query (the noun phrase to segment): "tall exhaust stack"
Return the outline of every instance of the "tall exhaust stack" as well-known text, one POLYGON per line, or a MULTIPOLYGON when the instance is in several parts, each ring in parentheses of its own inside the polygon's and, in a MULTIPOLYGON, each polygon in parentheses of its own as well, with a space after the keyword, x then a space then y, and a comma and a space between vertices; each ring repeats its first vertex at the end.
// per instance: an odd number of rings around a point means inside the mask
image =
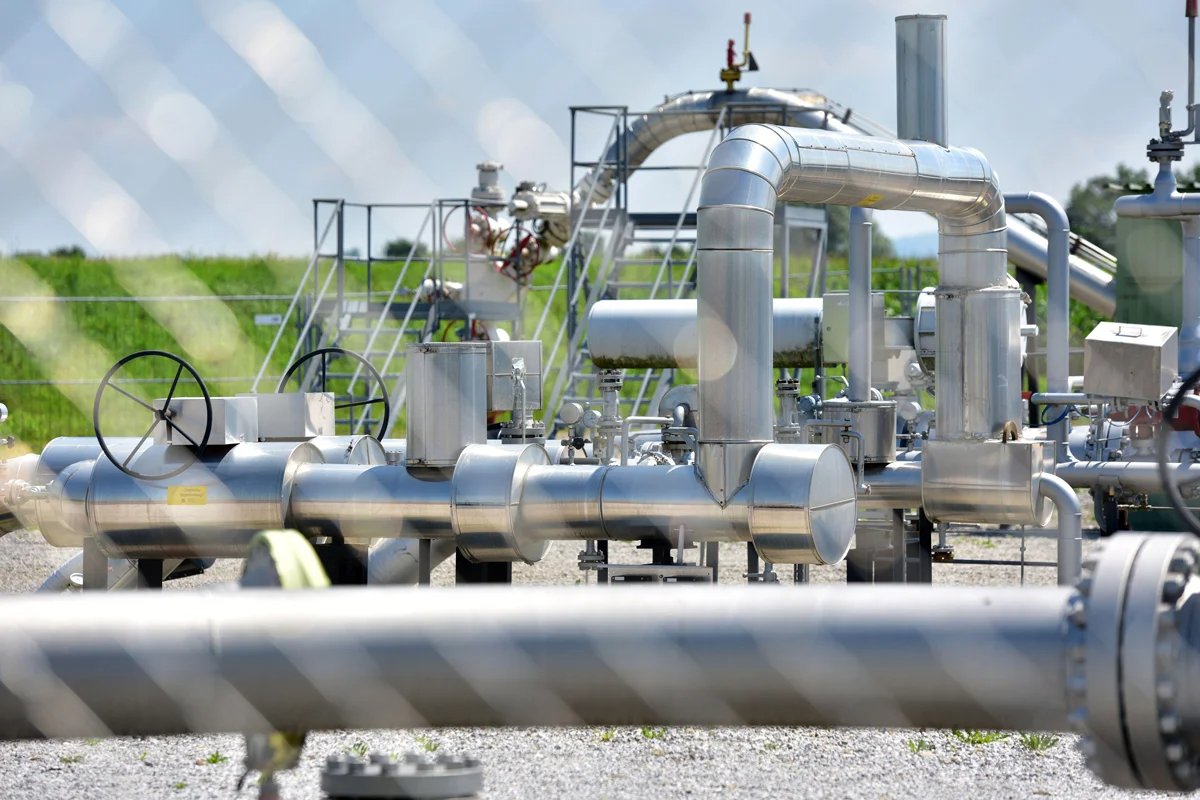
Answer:
POLYGON ((945 92, 945 15, 907 15, 896 17, 897 89, 897 130, 899 139, 926 141, 944 146, 948 144, 945 92))

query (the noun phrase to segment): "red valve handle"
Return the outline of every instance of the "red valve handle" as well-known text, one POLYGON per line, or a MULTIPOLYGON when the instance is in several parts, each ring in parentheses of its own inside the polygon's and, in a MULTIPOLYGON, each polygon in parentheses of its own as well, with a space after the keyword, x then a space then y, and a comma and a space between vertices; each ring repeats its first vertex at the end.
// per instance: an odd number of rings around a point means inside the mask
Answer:
POLYGON ((732 68, 736 62, 735 40, 732 39, 728 40, 727 53, 727 67, 732 68))

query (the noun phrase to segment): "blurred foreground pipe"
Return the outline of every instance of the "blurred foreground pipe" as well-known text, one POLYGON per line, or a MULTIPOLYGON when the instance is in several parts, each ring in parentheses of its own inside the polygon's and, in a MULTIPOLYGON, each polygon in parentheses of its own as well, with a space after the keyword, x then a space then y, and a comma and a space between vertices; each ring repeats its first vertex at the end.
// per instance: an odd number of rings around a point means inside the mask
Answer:
POLYGON ((573 588, 340 589, 286 592, 251 590, 225 594, 167 593, 153 599, 125 593, 88 597, 16 597, 0 602, 0 738, 18 738, 426 726, 633 724, 857 725, 1060 730, 1066 726, 1065 618, 1070 590, 1062 588, 818 587, 782 594, 756 587, 675 587, 573 588))

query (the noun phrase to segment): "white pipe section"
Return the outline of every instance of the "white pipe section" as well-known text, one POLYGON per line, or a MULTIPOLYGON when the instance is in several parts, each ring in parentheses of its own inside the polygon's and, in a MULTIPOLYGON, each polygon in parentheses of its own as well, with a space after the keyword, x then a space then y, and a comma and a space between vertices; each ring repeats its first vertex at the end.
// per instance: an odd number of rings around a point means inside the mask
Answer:
MULTIPOLYGON (((645 300, 600 300, 593 305, 588 316, 588 351, 594 365, 602 369, 676 368, 695 368, 698 362, 697 329, 697 301, 693 299, 649 299, 645 300)), ((818 346, 822 309, 822 298, 774 298, 772 306, 774 365, 778 367, 805 367, 814 365, 818 346)))
MULTIPOLYGON (((1117 488, 1133 492, 1156 492, 1162 490, 1162 483, 1156 462, 1150 461, 1136 462, 1116 461, 1076 461, 1056 464, 1055 474, 1074 488, 1117 488)), ((1200 464, 1172 464, 1171 472, 1175 481, 1181 485, 1200 481, 1200 464)))
POLYGON ((855 206, 850 209, 848 240, 849 286, 849 315, 848 396, 852 401, 870 401, 872 354, 872 226, 873 212, 868 209, 855 206))
POLYGON ((1053 474, 1043 473, 1038 482, 1040 496, 1050 501, 1057 511, 1057 583, 1061 586, 1073 586, 1080 577, 1082 566, 1082 511, 1080 501, 1074 490, 1064 479, 1053 474))
POLYGON ((1065 731, 1067 724, 1066 615, 1071 592, 1064 588, 869 586, 854 591, 818 585, 784 595, 751 587, 632 586, 603 594, 574 587, 432 588, 399 596, 394 589, 363 587, 288 591, 253 589, 230 593, 165 592, 152 603, 133 593, 100 594, 83 603, 72 597, 14 596, 0 601, 0 739, 439 726, 544 725, 860 725, 1065 731))
POLYGON ((926 141, 944 146, 948 144, 945 75, 946 48, 945 41, 946 15, 925 15, 917 14, 896 17, 897 97, 897 134, 900 139, 926 141))
POLYGON ((1169 162, 1162 162, 1155 180, 1153 194, 1122 196, 1113 204, 1118 217, 1176 219, 1183 223, 1182 301, 1178 367, 1181 374, 1189 374, 1200 366, 1200 218, 1200 194, 1182 194, 1176 191, 1176 182, 1169 162))
MULTIPOLYGON (((383 540, 370 549, 368 560, 368 583, 372 585, 416 585, 420 579, 419 558, 420 539, 399 539, 383 540)), ((434 568, 455 554, 457 548, 455 539, 435 539, 430 542, 430 569, 434 568)))
MULTIPOLYGON (((1005 194, 1006 209, 1012 213, 1030 213, 1039 215, 1046 225, 1048 238, 1047 259, 1047 321, 1047 367, 1046 390, 1050 392, 1069 392, 1070 283, 1069 242, 1070 233, 1069 220, 1063 207, 1054 198, 1042 193, 1010 194, 1005 194)), ((1055 460, 1067 460, 1067 435, 1070 421, 1063 420, 1049 426, 1050 437, 1056 444, 1055 460)))
POLYGON ((755 451, 772 438, 771 319, 773 216, 777 202, 801 202, 926 211, 939 218, 941 287, 938 302, 938 437, 951 439, 997 436, 1006 420, 1017 418, 1019 369, 1019 357, 989 341, 997 334, 983 325, 961 323, 962 339, 950 334, 941 307, 946 296, 962 301, 982 290, 1007 287, 1004 204, 997 180, 985 158, 975 150, 763 125, 748 125, 735 129, 713 151, 702 185, 698 216, 700 447, 696 458, 706 483, 718 501, 724 503, 746 483, 755 451), (971 414, 968 398, 995 397, 999 402, 995 414, 971 414))

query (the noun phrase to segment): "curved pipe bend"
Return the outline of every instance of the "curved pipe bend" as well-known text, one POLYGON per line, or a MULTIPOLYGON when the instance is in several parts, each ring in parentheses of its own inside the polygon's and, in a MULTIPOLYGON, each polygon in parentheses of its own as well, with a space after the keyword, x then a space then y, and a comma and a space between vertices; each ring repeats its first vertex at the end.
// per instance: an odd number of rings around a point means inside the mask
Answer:
MULTIPOLYGON (((944 289, 967 292, 1008 284, 1004 199, 995 174, 981 153, 968 149, 759 124, 737 127, 713 150, 702 184, 698 209, 698 335, 701 420, 697 462, 709 490, 722 505, 746 483, 756 450, 773 438, 772 357, 773 217, 779 201, 924 211, 939 217, 940 284, 944 289)), ((961 346, 939 347, 939 365, 945 356, 947 387, 956 387, 960 406, 964 396, 991 391, 996 377, 964 364, 964 358, 986 351, 986 343, 966 339, 979 331, 965 329, 961 346), (985 386, 955 386, 970 379, 992 381, 985 386)), ((950 435, 971 434, 959 405, 941 407, 955 391, 939 393, 939 422, 950 435)), ((1017 386, 1019 363, 1003 363, 1000 384, 1017 386)))
POLYGON ((1058 518, 1057 543, 1057 583, 1061 586, 1072 586, 1079 580, 1082 567, 1082 513, 1080 501, 1073 488, 1063 479, 1053 474, 1046 473, 1041 476, 1039 482, 1039 495, 1052 503, 1056 509, 1058 518))

